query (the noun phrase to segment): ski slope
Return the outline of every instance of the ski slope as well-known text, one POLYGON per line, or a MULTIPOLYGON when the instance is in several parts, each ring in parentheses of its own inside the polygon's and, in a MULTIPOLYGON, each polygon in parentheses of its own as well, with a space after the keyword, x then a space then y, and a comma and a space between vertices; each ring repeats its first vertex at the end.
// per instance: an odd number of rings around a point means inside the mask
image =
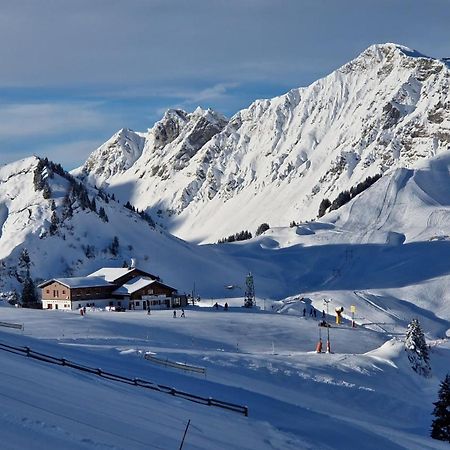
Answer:
POLYGON ((194 393, 249 406, 249 417, 196 404, 164 394, 116 383, 64 367, 54 366, 0 351, 2 408, 0 431, 8 449, 65 449, 110 448, 119 449, 178 448, 187 422, 192 420, 183 449, 317 449, 358 448, 363 441, 366 449, 438 449, 446 446, 428 438, 430 414, 440 379, 448 368, 450 343, 436 341, 432 351, 433 378, 427 381, 411 371, 401 342, 382 333, 362 328, 330 328, 333 349, 336 353, 319 355, 313 352, 320 331, 316 320, 296 315, 243 309, 232 305, 228 312, 211 307, 209 302, 203 300, 203 307, 186 309, 186 318, 172 318, 172 311, 153 311, 151 315, 136 311, 121 313, 90 310, 84 318, 76 312, 22 310, 11 308, 0 308, 2 320, 25 324, 25 331, 0 329, 0 342, 30 347, 35 350, 127 376, 139 377, 194 393), (208 372, 205 377, 155 365, 141 357, 146 350, 160 357, 205 367, 208 372))

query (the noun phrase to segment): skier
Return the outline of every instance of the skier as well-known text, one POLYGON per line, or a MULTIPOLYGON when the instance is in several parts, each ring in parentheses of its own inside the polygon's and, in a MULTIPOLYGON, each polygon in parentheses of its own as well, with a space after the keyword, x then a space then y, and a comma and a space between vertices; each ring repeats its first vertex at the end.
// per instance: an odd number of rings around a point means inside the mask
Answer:
POLYGON ((310 309, 310 314, 309 314, 311 318, 313 315, 313 308, 310 309))
POLYGON ((314 307, 313 312, 314 318, 317 318, 317 312, 315 308, 314 307))
POLYGON ((184 309, 180 310, 183 311, 181 313, 181 317, 184 318, 185 318, 185 314, 184 309))
POLYGON ((176 318, 176 310, 174 310, 173 313, 173 318, 176 318))
POLYGON ((150 306, 148 306, 147 311, 147 315, 151 315, 151 310, 150 306))
POLYGON ((227 311, 228 311, 228 303, 226 302, 224 306, 224 310, 227 311))
POLYGON ((325 319, 325 310, 323 310, 322 313, 322 319, 325 319))
POLYGON ((84 316, 86 313, 86 305, 85 307, 84 305, 83 310, 84 316))

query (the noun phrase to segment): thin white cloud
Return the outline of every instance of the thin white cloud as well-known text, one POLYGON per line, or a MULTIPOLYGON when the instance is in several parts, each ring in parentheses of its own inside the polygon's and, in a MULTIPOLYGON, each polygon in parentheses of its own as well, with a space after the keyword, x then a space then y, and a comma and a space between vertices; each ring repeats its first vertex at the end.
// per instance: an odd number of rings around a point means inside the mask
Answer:
POLYGON ((38 103, 16 104, 0 104, 0 138, 4 140, 19 137, 33 137, 59 135, 79 130, 95 130, 105 125, 110 118, 104 113, 98 111, 98 103, 38 103))

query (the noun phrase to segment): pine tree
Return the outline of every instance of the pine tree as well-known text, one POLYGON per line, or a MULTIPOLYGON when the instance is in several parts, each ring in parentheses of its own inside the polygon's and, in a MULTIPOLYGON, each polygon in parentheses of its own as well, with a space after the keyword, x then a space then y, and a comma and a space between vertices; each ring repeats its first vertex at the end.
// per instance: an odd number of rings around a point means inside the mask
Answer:
POLYGON ((433 413, 435 417, 432 423, 431 437, 435 439, 450 442, 450 376, 448 373, 442 382, 441 382, 438 394, 438 401, 433 403, 435 406, 433 413))
POLYGON ((323 199, 319 206, 318 217, 320 218, 325 214, 327 210, 331 205, 331 203, 329 199, 325 198, 326 199, 323 199))
POLYGON ((13 290, 8 301, 8 303, 12 305, 16 305, 16 304, 20 303, 20 297, 16 290, 13 290))
POLYGON ((23 284, 21 299, 22 303, 25 307, 38 302, 38 296, 36 290, 35 285, 31 277, 27 276, 23 284))
POLYGON ((51 218, 51 223, 49 229, 50 234, 53 235, 55 234, 58 228, 59 220, 58 215, 57 217, 56 211, 53 211, 51 218))
POLYGON ((109 222, 109 220, 104 208, 102 207, 100 207, 99 212, 99 217, 105 222, 109 222))
POLYGON ((29 277, 30 272, 31 260, 27 249, 23 248, 19 256, 18 266, 25 269, 26 271, 26 277, 29 277))
POLYGON ((262 234, 266 231, 270 229, 270 226, 266 223, 262 223, 257 229, 255 234, 258 236, 262 234))
POLYGON ((62 205, 63 207, 62 213, 61 215, 62 221, 72 217, 73 215, 72 200, 70 195, 70 191, 68 191, 64 197, 62 205))
POLYGON ((413 319, 407 327, 405 343, 405 349, 406 351, 413 370, 419 374, 427 378, 431 376, 431 368, 429 362, 429 355, 424 335, 419 322, 417 319, 413 319))
POLYGON ((119 240, 117 236, 115 236, 109 248, 111 253, 113 256, 117 256, 118 255, 119 247, 119 240))
POLYGON ((44 199, 48 199, 51 198, 51 194, 52 194, 49 184, 45 182, 43 189, 43 195, 44 199))
POLYGON ((50 206, 52 211, 55 211, 56 209, 56 205, 54 200, 52 200, 50 206))
POLYGON ((93 212, 97 212, 97 208, 95 200, 95 197, 93 197, 91 202, 90 203, 90 208, 93 212))

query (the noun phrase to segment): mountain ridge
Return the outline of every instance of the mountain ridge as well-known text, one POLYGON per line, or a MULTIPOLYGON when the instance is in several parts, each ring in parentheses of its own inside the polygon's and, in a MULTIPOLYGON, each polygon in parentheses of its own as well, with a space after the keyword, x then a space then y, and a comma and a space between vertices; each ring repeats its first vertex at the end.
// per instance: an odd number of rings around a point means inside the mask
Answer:
MULTIPOLYGON (((396 44, 376 44, 363 51, 359 56, 327 76, 304 88, 293 89, 283 95, 270 99, 257 100, 219 126, 215 126, 191 152, 183 139, 158 147, 148 145, 133 165, 119 174, 99 177, 85 165, 75 171, 93 184, 101 185, 124 202, 129 201, 137 207, 158 216, 171 232, 185 239, 211 243, 220 238, 243 229, 255 230, 262 221, 277 225, 316 218, 321 199, 326 197, 332 200, 341 192, 378 173, 384 173, 392 167, 411 167, 420 159, 430 157, 447 148, 450 143, 450 98, 448 94, 449 72, 446 62, 426 57, 418 52, 396 44)), ((148 132, 154 135, 161 125, 161 120, 148 132)), ((105 166, 100 159, 96 166, 105 166)), ((176 112, 187 117, 188 113, 176 112)))

